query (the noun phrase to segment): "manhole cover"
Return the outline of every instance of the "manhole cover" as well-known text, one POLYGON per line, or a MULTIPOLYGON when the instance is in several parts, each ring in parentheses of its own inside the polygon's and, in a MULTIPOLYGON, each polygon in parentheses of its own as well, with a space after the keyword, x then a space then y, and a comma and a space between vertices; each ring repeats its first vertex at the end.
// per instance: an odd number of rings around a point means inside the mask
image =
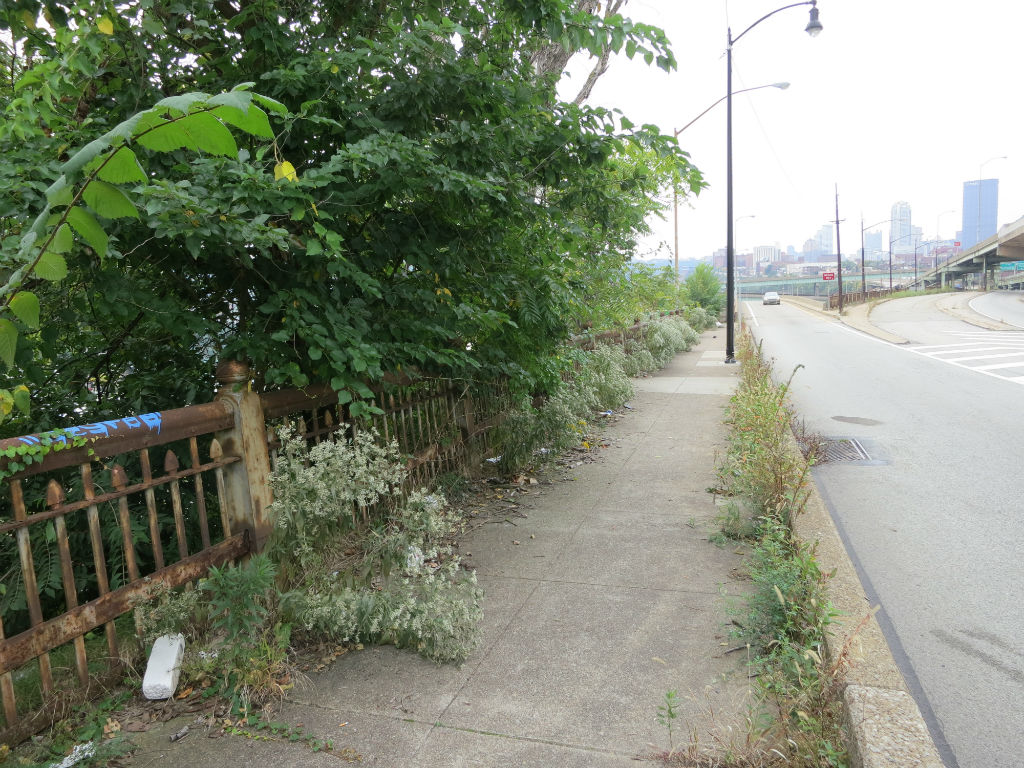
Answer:
POLYGON ((824 449, 827 462, 843 462, 866 461, 871 459, 862 445, 856 439, 842 438, 825 439, 824 449))

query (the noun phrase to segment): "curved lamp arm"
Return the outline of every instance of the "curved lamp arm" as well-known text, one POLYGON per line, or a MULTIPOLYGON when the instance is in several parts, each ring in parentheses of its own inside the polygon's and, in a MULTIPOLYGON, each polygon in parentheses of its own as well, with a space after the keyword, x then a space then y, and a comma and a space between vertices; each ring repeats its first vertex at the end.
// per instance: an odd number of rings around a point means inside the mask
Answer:
POLYGON ((802 2, 795 3, 781 7, 763 16, 749 26, 734 38, 731 35, 731 30, 728 30, 728 42, 730 46, 741 38, 749 31, 768 18, 784 10, 805 5, 811 5, 810 18, 808 25, 805 29, 811 36, 815 36, 820 33, 823 27, 818 19, 818 10, 816 7, 817 0, 806 0, 802 2))

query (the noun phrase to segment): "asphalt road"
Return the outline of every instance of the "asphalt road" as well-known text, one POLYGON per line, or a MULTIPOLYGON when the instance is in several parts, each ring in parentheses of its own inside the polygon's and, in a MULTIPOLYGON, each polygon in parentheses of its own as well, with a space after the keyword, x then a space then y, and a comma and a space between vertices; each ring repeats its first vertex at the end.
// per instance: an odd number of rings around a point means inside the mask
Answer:
POLYGON ((948 317, 923 297, 889 302, 873 311, 871 320, 911 341, 907 345, 894 346, 793 306, 746 305, 756 318, 752 329, 783 379, 800 363, 791 390, 795 407, 809 430, 830 437, 854 437, 864 445, 872 460, 861 464, 825 463, 813 472, 873 601, 882 603, 879 621, 948 766, 967 768, 1018 768, 1024 764, 1024 527, 1024 449, 1024 367, 986 368, 1008 362, 1024 362, 1024 348, 989 350, 1021 342, 1024 333, 986 331, 948 317))
POLYGON ((977 312, 986 316, 1024 329, 1024 291, 997 291, 983 295, 971 301, 971 307, 977 312))

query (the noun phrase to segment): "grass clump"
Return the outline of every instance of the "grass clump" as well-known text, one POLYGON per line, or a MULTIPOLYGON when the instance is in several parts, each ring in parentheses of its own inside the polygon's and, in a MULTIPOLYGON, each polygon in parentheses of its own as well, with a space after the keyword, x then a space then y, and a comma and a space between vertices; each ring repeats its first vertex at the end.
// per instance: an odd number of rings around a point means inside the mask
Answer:
POLYGON ((789 382, 775 384, 771 365, 746 336, 741 341, 741 381, 728 409, 729 447, 719 469, 719 490, 730 498, 720 519, 723 535, 753 541, 747 568, 754 588, 737 614, 735 636, 749 648, 760 710, 750 721, 757 733, 747 753, 725 764, 739 766, 845 766, 847 759, 843 742, 839 665, 825 662, 825 639, 835 615, 826 596, 829 576, 819 569, 813 546, 796 538, 791 524, 807 503, 810 461, 795 447, 791 432, 793 416, 787 397, 789 382))

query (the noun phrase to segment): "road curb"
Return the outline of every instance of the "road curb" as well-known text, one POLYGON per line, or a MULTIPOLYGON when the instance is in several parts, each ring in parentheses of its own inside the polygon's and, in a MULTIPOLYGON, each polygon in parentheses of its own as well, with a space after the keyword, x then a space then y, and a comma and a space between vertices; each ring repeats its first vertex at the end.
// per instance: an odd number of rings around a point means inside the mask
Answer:
POLYGON ((944 297, 936 302, 937 308, 949 315, 965 323, 990 330, 1008 331, 1019 331, 1019 328, 981 314, 970 306, 970 302, 975 298, 985 295, 985 292, 951 293, 948 299, 944 297))
MULTIPOLYGON (((871 605, 821 494, 812 480, 808 487, 809 495, 803 513, 793 521, 794 534, 801 540, 814 544, 816 560, 822 573, 834 573, 828 584, 829 599, 841 616, 826 641, 826 651, 830 665, 841 666, 848 661, 843 682, 843 700, 852 768, 943 768, 944 764, 920 711, 912 697, 874 614, 877 609, 871 605)), ((790 449, 800 451, 794 438, 790 449)))
POLYGON ((882 340, 899 345, 910 343, 906 339, 878 328, 870 322, 869 315, 875 304, 888 299, 874 300, 867 305, 858 304, 846 310, 847 314, 843 316, 832 310, 826 310, 820 307, 820 302, 800 297, 786 296, 786 303, 805 311, 812 312, 839 322, 853 329, 882 340))

